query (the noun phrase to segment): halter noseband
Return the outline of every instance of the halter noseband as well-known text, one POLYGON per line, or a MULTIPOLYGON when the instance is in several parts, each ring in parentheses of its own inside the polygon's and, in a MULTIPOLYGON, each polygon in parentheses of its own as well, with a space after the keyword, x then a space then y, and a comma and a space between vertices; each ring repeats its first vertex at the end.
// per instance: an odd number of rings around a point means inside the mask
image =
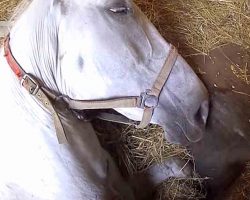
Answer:
MULTIPOLYGON (((171 44, 169 54, 164 64, 151 89, 144 91, 140 96, 115 98, 102 100, 74 100, 64 96, 64 99, 67 103, 69 108, 77 110, 96 109, 103 109, 126 108, 132 108, 134 107, 144 109, 143 117, 139 125, 136 125, 137 128, 145 128, 150 122, 154 113, 154 109, 158 106, 159 98, 162 89, 167 81, 169 76, 178 56, 177 49, 171 44)), ((50 111, 53 117, 55 127, 58 140, 59 143, 66 143, 67 139, 61 120, 58 113, 55 109, 53 100, 55 100, 59 97, 42 85, 38 79, 32 75, 25 72, 15 59, 11 51, 9 42, 10 40, 10 35, 8 35, 5 40, 4 45, 4 51, 6 59, 9 65, 20 81, 22 86, 33 96, 46 108, 50 111)), ((104 115, 99 117, 109 121, 113 121, 120 122, 124 120, 114 119, 108 115, 104 115)))

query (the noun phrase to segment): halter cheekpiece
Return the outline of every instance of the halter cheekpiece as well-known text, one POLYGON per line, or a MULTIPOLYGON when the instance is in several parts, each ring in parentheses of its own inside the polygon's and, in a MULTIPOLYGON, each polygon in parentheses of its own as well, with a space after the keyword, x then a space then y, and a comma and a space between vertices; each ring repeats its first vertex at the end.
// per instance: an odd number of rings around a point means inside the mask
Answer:
MULTIPOLYGON (((178 55, 177 49, 172 45, 170 47, 169 54, 151 89, 149 89, 142 93, 138 96, 126 97, 115 98, 99 100, 75 100, 68 97, 63 98, 66 102, 69 108, 76 110, 106 109, 123 108, 132 108, 134 107, 144 109, 143 117, 139 125, 136 125, 137 128, 145 128, 150 122, 154 113, 154 109, 158 106, 160 93, 161 93, 162 89, 167 81, 173 67, 177 59, 178 55)), ((22 87, 23 87, 45 107, 49 110, 53 117, 55 127, 58 140, 59 143, 66 143, 67 139, 59 114, 55 109, 54 101, 60 96, 54 94, 53 92, 43 86, 39 80, 31 74, 25 72, 22 67, 18 64, 11 51, 9 41, 10 43, 10 35, 8 35, 5 40, 4 45, 4 51, 6 59, 10 67, 20 81, 22 87)), ((126 119, 122 116, 115 116, 111 114, 105 113, 101 113, 99 116, 101 119, 123 123, 135 124, 133 120, 126 119)))

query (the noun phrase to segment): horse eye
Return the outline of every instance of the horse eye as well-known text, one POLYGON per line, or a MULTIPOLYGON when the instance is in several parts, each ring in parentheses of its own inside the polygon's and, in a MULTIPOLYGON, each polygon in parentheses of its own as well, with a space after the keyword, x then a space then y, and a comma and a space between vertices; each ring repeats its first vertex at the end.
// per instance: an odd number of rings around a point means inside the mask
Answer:
POLYGON ((117 7, 115 8, 110 8, 109 10, 114 13, 119 14, 128 14, 129 13, 131 9, 127 7, 117 7))

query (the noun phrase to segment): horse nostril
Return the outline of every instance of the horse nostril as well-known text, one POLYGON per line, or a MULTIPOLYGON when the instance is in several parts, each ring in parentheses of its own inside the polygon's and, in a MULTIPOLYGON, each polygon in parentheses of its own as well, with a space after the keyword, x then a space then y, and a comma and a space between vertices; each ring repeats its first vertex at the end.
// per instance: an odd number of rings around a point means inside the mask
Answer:
POLYGON ((206 100, 202 102, 196 114, 195 115, 195 120, 199 123, 201 123, 205 125, 207 121, 209 109, 209 105, 208 100, 206 100))

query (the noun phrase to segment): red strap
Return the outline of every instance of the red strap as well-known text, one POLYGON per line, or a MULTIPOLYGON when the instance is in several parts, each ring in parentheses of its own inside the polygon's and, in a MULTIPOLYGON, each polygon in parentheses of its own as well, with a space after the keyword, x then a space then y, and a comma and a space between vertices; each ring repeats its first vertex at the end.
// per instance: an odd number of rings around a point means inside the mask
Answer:
POLYGON ((17 79, 22 79, 22 78, 24 75, 24 73, 20 66, 17 62, 13 56, 9 46, 10 36, 8 35, 5 40, 4 43, 4 56, 5 56, 8 63, 12 70, 16 75, 19 78, 17 79))

